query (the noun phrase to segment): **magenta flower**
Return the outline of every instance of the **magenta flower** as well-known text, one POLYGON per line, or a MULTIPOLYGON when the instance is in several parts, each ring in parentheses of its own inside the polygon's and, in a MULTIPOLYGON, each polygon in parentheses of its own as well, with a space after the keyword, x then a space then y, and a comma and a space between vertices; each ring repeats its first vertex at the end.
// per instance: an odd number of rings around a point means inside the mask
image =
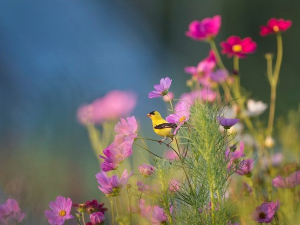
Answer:
POLYGON ((219 117, 218 115, 217 119, 220 125, 224 127, 223 128, 227 130, 228 129, 229 129, 233 126, 239 122, 239 119, 228 119, 223 117, 219 117))
POLYGON ((239 58, 245 58, 246 56, 246 54, 254 53, 257 47, 257 44, 249 37, 242 39, 240 37, 236 36, 232 36, 228 38, 226 42, 222 42, 221 45, 222 49, 222 53, 228 55, 228 57, 236 56, 239 58))
POLYGON ((76 208, 79 212, 84 212, 90 214, 94 213, 95 212, 100 212, 104 214, 106 210, 108 209, 103 207, 104 205, 104 203, 98 203, 98 201, 94 199, 95 200, 90 201, 86 201, 86 203, 82 204, 73 203, 72 206, 76 208))
POLYGON ((21 222, 24 218, 25 217, 25 213, 22 212, 16 200, 12 199, 7 199, 6 203, 1 204, 0 207, 0 224, 8 224, 8 222, 16 224, 21 222))
POLYGON ((177 125, 176 129, 174 131, 174 135, 176 134, 178 130, 183 124, 189 120, 190 112, 190 105, 187 103, 183 101, 182 101, 178 103, 175 108, 175 113, 168 116, 166 119, 169 123, 176 123, 177 125))
POLYGON ((204 61, 213 62, 216 64, 217 63, 215 55, 216 54, 212 51, 214 50, 209 50, 209 54, 204 60, 204 61))
POLYGON ((99 225, 104 224, 105 218, 104 214, 100 212, 96 212, 92 214, 90 214, 90 220, 92 225, 99 225))
POLYGON ((140 199, 139 205, 140 211, 141 216, 142 216, 147 219, 154 225, 159 225, 167 221, 167 217, 163 209, 158 206, 152 206, 154 207, 145 204, 145 200, 144 199, 140 199))
POLYGON ((272 183, 274 187, 279 188, 294 188, 300 184, 300 171, 296 171, 286 178, 280 177, 282 176, 277 176, 277 177, 273 179, 272 183))
POLYGON ((102 123, 106 121, 113 121, 118 119, 123 116, 127 116, 134 109, 137 100, 136 95, 131 92, 115 90, 109 92, 103 97, 97 99, 90 104, 86 104, 80 107, 77 112, 77 117, 79 122, 84 125, 93 124, 97 124, 102 123))
POLYGON ((251 175, 251 172, 253 168, 253 161, 255 160, 251 159, 247 159, 243 160, 240 164, 239 167, 236 171, 237 174, 242 175, 247 175, 247 176, 251 175))
POLYGON ((138 168, 140 172, 145 178, 151 175, 155 172, 155 168, 153 166, 146 164, 144 164, 138 167, 138 168))
POLYGON ((132 176, 132 171, 128 176, 128 173, 126 169, 125 169, 120 179, 119 179, 117 175, 113 175, 112 177, 108 177, 106 173, 102 171, 100 173, 96 174, 96 178, 100 186, 97 187, 105 194, 109 196, 118 196, 127 183, 129 178, 132 176))
POLYGON ((158 84, 154 85, 154 87, 155 91, 151 91, 148 95, 149 98, 156 98, 164 96, 168 94, 168 91, 171 85, 172 81, 169 77, 165 77, 167 78, 163 78, 160 80, 160 84, 158 84))
POLYGON ((291 20, 287 20, 281 19, 271 18, 268 22, 266 27, 265 25, 261 26, 260 33, 261 36, 265 36, 270 34, 274 34, 285 31, 291 27, 292 23, 292 21, 291 20))
POLYGON ((138 191, 142 192, 143 193, 150 192, 151 190, 149 185, 142 183, 144 182, 138 181, 137 183, 138 191))
POLYGON ((275 214, 279 207, 279 201, 277 200, 275 204, 275 202, 271 202, 267 203, 268 202, 263 203, 255 209, 255 210, 252 215, 253 220, 254 220, 259 223, 270 223, 272 220, 275 214))
POLYGON ((215 37, 218 33, 220 29, 221 25, 221 17, 218 15, 217 15, 212 18, 205 18, 201 21, 196 21, 198 20, 193 21, 189 26, 189 31, 186 32, 186 36, 187 36, 193 39, 201 41, 211 39, 209 38, 215 37))
POLYGON ((51 201, 48 206, 52 209, 51 210, 47 210, 44 212, 47 219, 50 224, 51 225, 63 225, 65 221, 65 220, 72 219, 73 217, 71 214, 71 212, 72 202, 70 198, 65 199, 67 198, 60 196, 58 196, 55 201, 51 201))
POLYGON ((211 102, 215 101, 216 97, 217 97, 217 93, 212 90, 211 89, 206 87, 207 88, 203 88, 200 92, 200 100, 202 100, 204 102, 211 102))

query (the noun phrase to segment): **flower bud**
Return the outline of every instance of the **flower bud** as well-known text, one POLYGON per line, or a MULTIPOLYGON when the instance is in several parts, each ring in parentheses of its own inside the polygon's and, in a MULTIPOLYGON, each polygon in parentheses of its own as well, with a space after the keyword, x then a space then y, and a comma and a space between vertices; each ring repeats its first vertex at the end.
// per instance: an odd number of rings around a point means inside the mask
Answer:
POLYGON ((146 164, 144 164, 138 167, 138 168, 141 174, 145 177, 147 177, 151 175, 155 172, 155 170, 153 166, 146 164))
POLYGON ((273 148, 275 144, 275 140, 270 136, 267 136, 266 140, 265 138, 265 146, 268 148, 273 148))

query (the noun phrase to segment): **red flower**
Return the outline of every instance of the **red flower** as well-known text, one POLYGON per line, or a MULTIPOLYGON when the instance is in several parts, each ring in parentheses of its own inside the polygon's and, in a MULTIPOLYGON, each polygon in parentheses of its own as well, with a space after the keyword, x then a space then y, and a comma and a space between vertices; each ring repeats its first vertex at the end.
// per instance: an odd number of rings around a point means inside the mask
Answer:
POLYGON ((292 21, 288 20, 280 19, 271 18, 268 22, 267 26, 263 25, 264 26, 261 26, 260 34, 261 36, 265 36, 269 34, 273 34, 285 31, 292 25, 292 21))
POLYGON ((222 53, 228 55, 228 57, 236 56, 240 58, 244 58, 246 55, 247 54, 253 53, 256 49, 257 48, 257 44, 249 37, 242 39, 240 37, 236 36, 232 36, 228 38, 226 42, 222 42, 221 45, 222 49, 222 53))

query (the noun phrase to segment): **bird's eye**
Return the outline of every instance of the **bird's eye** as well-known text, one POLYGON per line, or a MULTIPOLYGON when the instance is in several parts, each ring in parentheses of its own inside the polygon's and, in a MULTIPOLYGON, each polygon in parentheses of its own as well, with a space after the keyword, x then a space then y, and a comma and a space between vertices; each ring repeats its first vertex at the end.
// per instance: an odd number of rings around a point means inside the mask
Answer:
POLYGON ((155 111, 153 111, 148 114, 152 115, 155 115, 155 111))

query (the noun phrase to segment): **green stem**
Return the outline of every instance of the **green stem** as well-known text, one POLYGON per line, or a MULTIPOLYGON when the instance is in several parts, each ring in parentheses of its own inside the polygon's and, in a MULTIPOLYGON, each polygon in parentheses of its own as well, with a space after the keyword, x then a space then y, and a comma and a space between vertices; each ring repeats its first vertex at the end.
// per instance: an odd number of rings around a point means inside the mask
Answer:
POLYGON ((169 95, 166 96, 168 97, 171 109, 172 112, 174 112, 174 111, 171 98, 170 99, 169 95))
POLYGON ((215 42, 213 38, 212 38, 208 40, 210 41, 209 42, 210 46, 214 53, 216 57, 218 66, 222 69, 225 69, 225 67, 222 61, 218 50, 216 46, 215 42))
POLYGON ((101 162, 101 157, 100 159, 99 154, 101 154, 103 149, 101 144, 99 140, 100 140, 100 132, 96 129, 94 124, 89 124, 86 126, 87 128, 90 140, 92 147, 93 150, 95 155, 99 162, 101 162))
POLYGON ((114 214, 113 201, 110 199, 109 199, 111 206, 112 222, 113 225, 115 224, 115 218, 114 214))
POLYGON ((86 225, 84 215, 84 213, 81 213, 81 217, 84 225, 86 225))
POLYGON ((267 133, 271 136, 273 132, 273 127, 275 114, 276 96, 276 92, 280 70, 282 62, 283 50, 282 38, 281 34, 277 34, 277 55, 276 62, 273 75, 272 76, 270 80, 271 91, 270 102, 270 107, 268 124, 268 128, 267 133))
POLYGON ((80 221, 79 221, 77 216, 73 213, 71 213, 78 223, 78 225, 81 225, 80 221))

